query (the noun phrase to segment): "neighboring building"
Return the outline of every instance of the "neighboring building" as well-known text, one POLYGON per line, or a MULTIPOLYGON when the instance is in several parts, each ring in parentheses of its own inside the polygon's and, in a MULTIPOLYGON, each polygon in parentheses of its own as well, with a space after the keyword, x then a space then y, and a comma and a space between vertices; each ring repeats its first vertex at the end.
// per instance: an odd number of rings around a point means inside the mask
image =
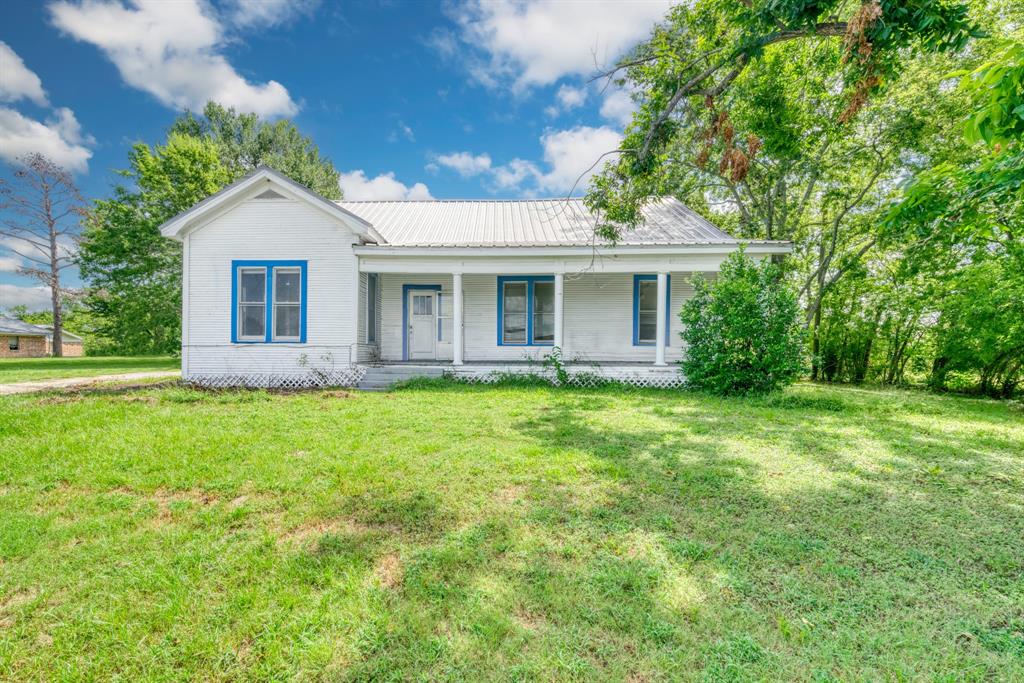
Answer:
MULTIPOLYGON (((0 316, 0 358, 21 357, 42 357, 52 355, 53 347, 53 336, 52 327, 29 324, 18 319, 0 316)), ((65 330, 62 334, 62 356, 75 357, 83 355, 83 339, 65 330)))
MULTIPOLYGON (((594 241, 595 220, 580 200, 331 202, 264 166, 161 226, 162 235, 183 242, 182 376, 195 383, 294 386, 306 383, 355 383, 370 367, 406 365, 405 374, 448 372, 480 379, 496 371, 533 370, 557 346, 569 368, 647 384, 668 385, 679 382, 679 369, 669 364, 681 358, 679 307, 693 293, 688 279, 697 272, 713 275, 740 243, 673 198, 652 201, 644 210, 645 223, 613 246, 594 241)), ((789 253, 789 242, 747 241, 747 253, 756 258, 789 253)))

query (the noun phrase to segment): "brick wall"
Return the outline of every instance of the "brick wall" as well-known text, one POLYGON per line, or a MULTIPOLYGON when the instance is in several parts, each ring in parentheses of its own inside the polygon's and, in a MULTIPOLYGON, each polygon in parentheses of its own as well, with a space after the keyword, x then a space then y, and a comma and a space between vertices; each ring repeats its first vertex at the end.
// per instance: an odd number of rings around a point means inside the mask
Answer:
MULTIPOLYGON (((83 344, 80 342, 74 342, 66 341, 62 343, 63 357, 80 357, 84 355, 83 348, 83 344)), ((52 344, 51 340, 47 339, 46 344, 46 354, 49 355, 52 350, 52 344)))
POLYGON ((18 337, 19 341, 19 348, 16 352, 9 349, 9 335, 0 335, 0 358, 31 357, 40 357, 48 355, 48 341, 43 337, 18 337))

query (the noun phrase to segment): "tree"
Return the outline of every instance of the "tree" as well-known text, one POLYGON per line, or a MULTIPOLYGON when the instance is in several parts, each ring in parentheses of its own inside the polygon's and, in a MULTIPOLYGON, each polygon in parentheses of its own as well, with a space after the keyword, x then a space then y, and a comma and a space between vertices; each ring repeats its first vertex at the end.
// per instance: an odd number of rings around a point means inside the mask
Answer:
POLYGON ((341 199, 339 180, 340 175, 330 161, 320 156, 319 150, 310 138, 302 135, 293 123, 286 119, 270 122, 262 120, 255 114, 238 113, 232 108, 226 108, 214 102, 208 102, 201 117, 188 113, 178 118, 171 127, 170 132, 210 140, 216 145, 222 162, 234 180, 261 165, 267 165, 329 199, 341 199))
POLYGON ((129 169, 121 173, 132 185, 117 185, 112 198, 97 201, 87 221, 80 250, 81 271, 89 286, 86 304, 96 315, 96 331, 103 340, 102 350, 127 354, 157 354, 174 353, 180 349, 181 283, 181 245, 161 236, 158 230, 160 224, 217 191, 230 181, 231 175, 221 162, 216 146, 210 141, 172 133, 165 145, 152 148, 136 143, 129 155, 129 169))
POLYGON ((61 272, 73 265, 75 258, 75 239, 79 231, 79 222, 85 211, 84 202, 70 174, 41 154, 29 154, 20 160, 20 167, 15 172, 13 182, 0 178, 0 211, 8 212, 0 223, 0 235, 13 241, 11 251, 32 264, 20 269, 20 273, 33 277, 50 289, 53 327, 53 356, 62 356, 63 315, 62 306, 68 292, 61 285, 61 272))
POLYGON ((181 301, 181 245, 161 237, 157 226, 265 163, 326 197, 340 198, 339 174, 330 161, 322 157, 313 142, 287 120, 268 123, 251 114, 242 114, 210 102, 201 117, 190 113, 180 116, 173 124, 163 146, 135 145, 129 155, 129 168, 120 174, 130 182, 115 187, 111 198, 97 201, 88 222, 80 258, 83 276, 90 285, 86 302, 95 315, 97 332, 103 337, 105 351, 127 353, 172 353, 180 349, 181 301))
POLYGON ((973 107, 965 121, 966 140, 974 144, 971 155, 959 163, 944 161, 918 173, 885 218, 882 238, 891 244, 905 244, 904 269, 909 273, 927 272, 943 286, 934 303, 937 319, 933 329, 935 352, 930 381, 933 387, 945 388, 951 372, 977 372, 979 390, 986 394, 1009 397, 1024 377, 1024 146, 1024 45, 1019 42, 1000 42, 991 58, 972 71, 964 73, 959 87, 971 96, 973 107))
POLYGON ((693 280, 695 295, 684 303, 680 315, 684 328, 681 335, 687 349, 682 367, 689 386, 726 395, 760 393, 776 390, 793 381, 802 372, 802 334, 799 323, 799 309, 796 297, 781 278, 778 267, 766 259, 758 265, 740 249, 730 255, 723 263, 717 279, 710 283, 699 273, 693 280))
POLYGON ((674 170, 666 168, 666 156, 674 145, 702 138, 703 149, 694 160, 714 154, 732 181, 742 180, 765 140, 729 124, 730 109, 745 101, 735 93, 737 83, 759 81, 758 68, 772 55, 792 44, 814 47, 823 43, 834 45, 838 59, 831 60, 832 91, 838 79, 843 105, 833 116, 839 126, 852 122, 869 97, 881 91, 901 73, 910 53, 956 51, 977 31, 969 19, 967 4, 953 0, 867 0, 853 7, 841 0, 749 0, 742 2, 703 1, 676 6, 648 40, 603 76, 627 81, 640 95, 640 106, 627 131, 616 160, 609 162, 586 198, 590 208, 606 218, 599 228, 603 237, 617 240, 621 225, 635 226, 641 218, 639 207, 648 196, 663 193, 665 180, 670 180, 674 170))

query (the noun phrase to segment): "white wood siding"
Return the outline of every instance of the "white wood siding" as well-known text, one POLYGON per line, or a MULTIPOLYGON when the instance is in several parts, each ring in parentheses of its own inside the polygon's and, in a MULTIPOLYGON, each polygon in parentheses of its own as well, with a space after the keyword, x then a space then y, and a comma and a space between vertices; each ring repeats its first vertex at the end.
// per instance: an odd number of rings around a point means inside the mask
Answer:
POLYGON ((304 372, 298 361, 304 353, 312 366, 322 368, 347 366, 355 359, 357 332, 352 300, 358 263, 351 247, 357 240, 351 232, 335 220, 303 203, 289 200, 250 199, 220 215, 187 236, 188 261, 185 273, 188 317, 183 332, 183 351, 187 358, 186 376, 217 374, 296 374, 304 372), (231 344, 232 260, 307 260, 306 344, 231 344))
MULTIPOLYGON (((394 361, 403 360, 403 337, 405 330, 402 319, 403 311, 403 285, 409 284, 428 285, 440 285, 444 293, 451 294, 452 284, 452 275, 417 275, 381 274, 379 284, 381 292, 381 325, 380 342, 382 359, 394 361)), ((438 360, 452 360, 452 343, 437 343, 438 360)))
MULTIPOLYGON (((564 289, 564 343, 563 354, 567 361, 594 362, 611 361, 654 362, 654 346, 632 346, 633 295, 633 274, 598 274, 566 275, 564 289)), ((497 275, 464 275, 464 360, 469 361, 517 361, 542 358, 550 352, 551 346, 502 346, 497 343, 497 275)), ((405 331, 402 322, 402 292, 404 284, 441 285, 443 292, 451 292, 451 275, 408 275, 387 273, 381 275, 382 310, 381 356, 386 361, 402 360, 402 338, 405 331)), ((678 313, 682 303, 694 294, 689 282, 692 272, 671 273, 670 302, 670 339, 665 358, 670 361, 678 360, 682 354, 678 313)), ((451 359, 451 344, 438 344, 439 360, 451 359)))
POLYGON ((371 343, 367 341, 368 325, 368 273, 360 273, 358 311, 359 320, 358 329, 358 363, 374 362, 380 358, 381 306, 381 297, 380 276, 378 276, 378 285, 376 293, 376 309, 378 313, 376 322, 375 337, 378 341, 371 343))

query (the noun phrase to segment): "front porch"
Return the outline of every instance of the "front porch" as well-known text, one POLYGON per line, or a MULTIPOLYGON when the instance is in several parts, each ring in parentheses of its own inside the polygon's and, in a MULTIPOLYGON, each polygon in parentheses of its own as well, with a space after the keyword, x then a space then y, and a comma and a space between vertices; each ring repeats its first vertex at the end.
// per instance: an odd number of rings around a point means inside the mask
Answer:
POLYGON ((546 274, 539 267, 528 274, 470 273, 426 273, 370 270, 371 264, 361 264, 357 364, 373 366, 406 363, 444 366, 454 375, 465 366, 465 374, 479 375, 479 369, 521 371, 523 365, 540 366, 557 348, 564 364, 571 366, 671 367, 682 355, 678 307, 693 294, 689 282, 693 271, 561 272, 546 274))

